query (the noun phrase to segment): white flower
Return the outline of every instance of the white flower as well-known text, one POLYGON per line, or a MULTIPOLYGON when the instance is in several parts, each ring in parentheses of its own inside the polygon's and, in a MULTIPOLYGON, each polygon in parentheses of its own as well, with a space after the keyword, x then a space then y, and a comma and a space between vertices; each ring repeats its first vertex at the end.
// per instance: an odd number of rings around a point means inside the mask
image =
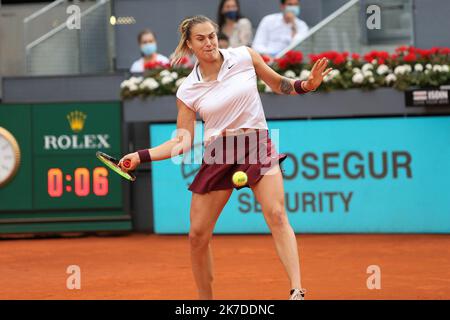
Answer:
POLYGON ((405 64, 404 66, 403 64, 404 70, 405 68, 406 73, 408 73, 412 72, 412 67, 409 65, 405 64))
POLYGON ((424 72, 425 74, 429 74, 430 72, 429 68, 428 70, 427 68, 424 72))
POLYGON ((449 65, 442 65, 442 71, 446 73, 449 73, 450 72, 450 68, 449 65))
POLYGON ((378 66, 377 70, 377 74, 379 75, 383 75, 389 72, 389 67, 387 65, 383 64, 382 64, 378 66))
POLYGON ((368 80, 370 83, 374 83, 375 81, 375 80, 373 76, 372 76, 368 78, 368 80))
POLYGON ((442 72, 443 70, 442 71, 442 66, 440 65, 434 65, 432 70, 435 72, 442 72))
POLYGON ((124 80, 121 84, 120 86, 122 89, 129 86, 130 83, 129 80, 124 80))
POLYGON ((291 79, 296 77, 296 76, 295 72, 291 70, 287 70, 284 74, 285 77, 290 78, 291 78, 291 79))
POLYGON ((404 66, 397 66, 394 70, 394 74, 397 75, 402 75, 406 73, 406 68, 405 70, 404 66))
POLYGON ((154 90, 158 88, 159 87, 159 83, 153 78, 147 78, 142 82, 141 87, 142 88, 146 88, 150 90, 154 90))
POLYGON ((138 90, 138 86, 136 84, 132 83, 133 84, 130 84, 128 88, 129 88, 130 91, 136 91, 138 90))
POLYGON ((364 80, 364 77, 362 73, 357 73, 353 75, 352 79, 353 83, 357 84, 361 84, 364 80))
POLYGON ((422 64, 417 63, 416 65, 415 63, 414 70, 417 72, 422 72, 423 70, 424 69, 422 64))
POLYGON ((352 65, 352 61, 347 61, 346 65, 349 67, 353 66, 352 65))
POLYGON ((335 77, 336 77, 340 75, 340 71, 338 69, 334 69, 329 73, 334 75, 332 76, 335 77))
POLYGON ((373 76, 373 72, 369 70, 364 71, 362 72, 365 78, 371 77, 373 76))
POLYGON ((426 64, 426 66, 425 66, 427 70, 431 70, 432 69, 432 65, 430 64, 426 64))
POLYGON ((359 68, 353 68, 352 71, 355 75, 355 73, 360 73, 361 71, 361 69, 359 68))
POLYGON ((340 75, 340 71, 336 69, 334 69, 324 78, 324 82, 328 82, 335 78, 336 77, 340 75))
POLYGON ((181 77, 183 78, 179 78, 175 83, 176 87, 178 88, 183 83, 186 78, 187 77, 181 77))
POLYGON ((132 80, 131 77, 130 79, 123 81, 120 86, 122 89, 126 89, 125 88, 131 91, 135 91, 139 89, 138 85, 135 81, 135 79, 132 80))
POLYGON ((371 65, 372 64, 374 65, 378 63, 376 59, 374 59, 371 61, 371 65))
POLYGON ((302 70, 302 72, 300 74, 300 80, 304 81, 308 79, 310 75, 311 72, 308 70, 302 70))
POLYGON ((171 72, 168 70, 162 70, 159 75, 162 77, 164 77, 171 76, 171 72))
POLYGON ((172 71, 171 76, 173 79, 177 79, 178 77, 178 73, 177 72, 173 72, 172 71))
POLYGON ((173 82, 174 79, 170 76, 165 76, 161 79, 161 83, 164 85, 166 85, 172 82, 173 82))
POLYGON ((385 81, 388 85, 397 80, 397 77, 395 76, 396 75, 391 73, 387 75, 385 79, 385 81))
POLYGON ((371 63, 367 63, 363 65, 362 69, 363 73, 365 71, 371 70, 373 69, 373 65, 371 63))
POLYGON ((129 79, 130 83, 133 83, 137 85, 138 84, 142 82, 143 78, 144 77, 133 77, 135 76, 132 77, 129 79))

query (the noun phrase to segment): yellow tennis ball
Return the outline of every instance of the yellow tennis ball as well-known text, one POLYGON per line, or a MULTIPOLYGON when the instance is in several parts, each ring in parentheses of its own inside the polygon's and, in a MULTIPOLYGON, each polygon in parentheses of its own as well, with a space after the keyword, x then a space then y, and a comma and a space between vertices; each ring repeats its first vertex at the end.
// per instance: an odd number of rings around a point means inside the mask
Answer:
POLYGON ((242 171, 238 171, 234 173, 232 177, 232 180, 235 186, 240 187, 246 185, 248 178, 246 173, 242 171))

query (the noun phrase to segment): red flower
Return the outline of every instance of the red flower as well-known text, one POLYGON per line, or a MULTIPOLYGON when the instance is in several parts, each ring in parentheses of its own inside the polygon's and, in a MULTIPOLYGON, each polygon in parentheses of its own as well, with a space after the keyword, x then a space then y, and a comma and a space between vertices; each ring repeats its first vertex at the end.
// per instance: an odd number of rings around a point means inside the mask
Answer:
POLYGON ((183 56, 179 61, 179 64, 184 65, 188 65, 190 62, 189 58, 187 56, 183 56))
POLYGON ((272 58, 270 56, 266 55, 262 55, 261 54, 262 58, 266 64, 269 64, 271 62, 272 58))
POLYGON ((383 64, 389 57, 389 53, 385 51, 372 51, 364 55, 364 60, 370 63, 374 60, 376 60, 378 64, 383 64))
POLYGON ((446 47, 442 47, 444 48, 440 48, 440 54, 447 55, 449 55, 450 53, 450 48, 446 47))
POLYGON ((144 63, 144 69, 148 70, 150 69, 163 68, 167 68, 171 65, 169 64, 162 63, 158 61, 148 61, 144 63))
POLYGON ((288 64, 287 59, 283 58, 278 58, 280 59, 276 59, 276 62, 280 69, 286 69, 286 68, 288 64))
POLYGON ((378 59, 382 59, 385 60, 389 58, 389 53, 386 51, 379 51, 378 54, 378 59))
POLYGON ((288 51, 285 56, 286 58, 290 64, 299 64, 301 63, 303 59, 303 55, 302 52, 298 51, 294 51, 290 50, 292 51, 288 51))
POLYGON ((375 51, 372 51, 364 55, 364 59, 365 61, 370 63, 371 62, 375 59, 375 53, 376 55, 375 51))
POLYGON ((430 49, 431 54, 438 54, 440 48, 438 47, 434 47, 430 49))
POLYGON ((399 47, 395 50, 396 52, 396 53, 400 54, 398 53, 402 53, 408 50, 408 46, 403 46, 399 47))
POLYGON ((360 59, 360 55, 358 53, 354 53, 351 55, 353 60, 359 60, 360 59))
POLYGON ((417 49, 416 50, 416 54, 420 55, 421 59, 422 58, 428 59, 431 54, 431 50, 417 49))
POLYGON ((333 60, 332 60, 335 65, 337 65, 342 64, 346 62, 346 57, 342 54, 337 55, 333 60))
POLYGON ((278 65, 280 69, 286 69, 288 66, 301 64, 303 59, 303 54, 299 51, 288 51, 283 57, 275 60, 275 61, 278 65))
POLYGON ((311 63, 315 63, 316 61, 320 59, 320 55, 311 54, 309 55, 310 61, 311 63))
POLYGON ((410 52, 409 54, 403 57, 403 60, 406 62, 415 62, 417 59, 416 54, 414 52, 410 52))

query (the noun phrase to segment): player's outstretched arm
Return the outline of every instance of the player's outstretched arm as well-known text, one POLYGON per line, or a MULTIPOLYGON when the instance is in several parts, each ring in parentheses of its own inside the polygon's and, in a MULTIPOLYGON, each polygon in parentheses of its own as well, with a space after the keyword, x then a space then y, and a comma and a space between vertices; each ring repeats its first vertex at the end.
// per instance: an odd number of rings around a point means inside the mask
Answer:
POLYGON ((125 155, 119 162, 119 166, 125 171, 133 170, 141 163, 143 159, 154 161, 167 159, 188 152, 192 146, 194 138, 194 132, 196 117, 195 112, 187 107, 181 100, 177 99, 177 106, 178 110, 177 121, 177 131, 175 137, 157 146, 150 149, 143 150, 125 155), (127 168, 123 167, 123 162, 127 159, 131 160, 131 165, 127 168))
MULTIPOLYGON (((296 80, 287 78, 280 75, 267 65, 262 58, 259 53, 250 48, 247 48, 249 51, 252 58, 254 67, 258 77, 268 85, 274 93, 289 95, 295 95, 300 94, 295 90, 296 80)), ((325 58, 320 59, 314 64, 309 77, 307 81, 298 82, 297 85, 301 90, 303 92, 313 91, 318 88, 326 75, 331 72, 332 68, 327 68, 329 61, 325 58)))

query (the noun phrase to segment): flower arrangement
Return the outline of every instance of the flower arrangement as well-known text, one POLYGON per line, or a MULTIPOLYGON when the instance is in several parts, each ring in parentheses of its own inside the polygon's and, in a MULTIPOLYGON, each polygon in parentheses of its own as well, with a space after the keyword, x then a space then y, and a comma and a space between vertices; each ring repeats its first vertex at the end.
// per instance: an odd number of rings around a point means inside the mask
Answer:
MULTIPOLYGON (((398 48, 391 54, 385 51, 371 51, 362 56, 356 53, 330 51, 309 55, 307 62, 301 51, 290 51, 280 59, 271 59, 263 55, 264 61, 280 74, 293 79, 308 80, 312 66, 318 59, 325 57, 329 60, 330 66, 334 69, 324 80, 318 90, 325 91, 342 90, 356 88, 367 90, 383 87, 392 87, 402 91, 410 87, 435 87, 446 84, 450 84, 450 48, 437 47, 429 49, 402 46, 398 48)), ((192 69, 192 65, 187 60, 180 66, 173 68, 168 65, 154 64, 145 65, 146 70, 142 77, 133 77, 121 83, 121 94, 124 99, 139 96, 143 97, 165 95, 173 95, 192 69)), ((271 92, 271 88, 258 79, 258 89, 262 92, 271 92)))

